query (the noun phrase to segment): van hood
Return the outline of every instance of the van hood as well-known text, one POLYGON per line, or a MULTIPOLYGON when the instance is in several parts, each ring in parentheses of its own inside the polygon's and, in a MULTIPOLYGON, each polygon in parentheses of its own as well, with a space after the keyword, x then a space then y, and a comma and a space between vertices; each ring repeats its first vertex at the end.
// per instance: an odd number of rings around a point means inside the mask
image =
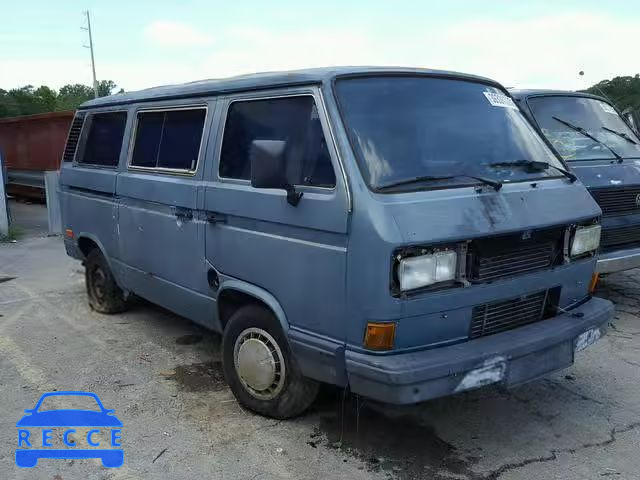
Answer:
POLYGON ((598 161, 575 161, 568 163, 572 170, 580 179, 583 184, 589 188, 598 188, 640 185, 640 159, 628 159, 620 163, 614 162, 612 164, 610 160, 598 161))
POLYGON ((532 230, 592 219, 601 215, 601 210, 586 189, 578 183, 570 184, 563 180, 548 180, 536 184, 526 183, 506 185, 498 192, 488 188, 479 193, 468 189, 444 190, 394 195, 387 205, 405 243, 414 244, 426 241, 432 243, 456 241, 526 230, 532 230))

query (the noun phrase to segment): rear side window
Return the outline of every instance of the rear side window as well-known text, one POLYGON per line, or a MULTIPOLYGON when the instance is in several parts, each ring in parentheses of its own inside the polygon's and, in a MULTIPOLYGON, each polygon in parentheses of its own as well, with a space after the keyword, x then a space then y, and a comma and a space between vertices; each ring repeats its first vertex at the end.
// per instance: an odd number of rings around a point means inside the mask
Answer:
POLYGON ((219 173, 221 177, 249 180, 251 175, 249 153, 251 142, 255 140, 283 140, 287 141, 286 160, 286 175, 289 183, 295 185, 306 185, 324 187, 334 187, 336 180, 329 153, 316 106, 312 96, 298 96, 259 100, 235 101, 230 105, 226 121, 220 160, 219 173))
POLYGON ((206 114, 205 108, 139 112, 137 116, 137 124, 131 166, 147 168, 154 168, 193 171, 196 167, 199 155, 206 114))
POLYGON ((78 158, 78 164, 84 164, 95 165, 109 167, 114 167, 118 165, 123 139, 127 116, 127 112, 110 112, 89 115, 85 122, 85 128, 88 132, 83 152, 78 158))

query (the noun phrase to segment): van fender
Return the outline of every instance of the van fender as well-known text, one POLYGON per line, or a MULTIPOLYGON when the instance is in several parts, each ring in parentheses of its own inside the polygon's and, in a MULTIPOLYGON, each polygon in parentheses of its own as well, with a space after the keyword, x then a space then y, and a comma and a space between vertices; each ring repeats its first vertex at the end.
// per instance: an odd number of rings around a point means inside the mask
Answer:
POLYGON ((220 278, 221 282, 218 291, 218 296, 226 290, 233 290, 244 293, 257 299, 266 304, 273 312, 280 324, 284 334, 288 339, 289 325, 285 313, 283 309, 275 297, 267 291, 262 288, 241 280, 224 276, 220 273, 220 278))
POLYGON ((106 249, 102 243, 94 234, 86 232, 81 232, 76 235, 76 244, 79 249, 79 244, 81 239, 85 238, 90 240, 97 245, 103 255, 106 259, 111 269, 111 261, 109 257, 106 253, 106 249))
MULTIPOLYGON (((91 233, 85 232, 81 232, 76 235, 76 245, 79 250, 79 242, 81 238, 85 238, 90 240, 96 244, 98 249, 99 249, 106 260, 110 270, 120 288, 124 291, 126 296, 129 292, 127 289, 123 288, 121 279, 119 274, 121 273, 121 269, 115 267, 109 254, 107 254, 103 244, 96 236, 91 233)), ((83 264, 84 266, 84 259, 83 264)))

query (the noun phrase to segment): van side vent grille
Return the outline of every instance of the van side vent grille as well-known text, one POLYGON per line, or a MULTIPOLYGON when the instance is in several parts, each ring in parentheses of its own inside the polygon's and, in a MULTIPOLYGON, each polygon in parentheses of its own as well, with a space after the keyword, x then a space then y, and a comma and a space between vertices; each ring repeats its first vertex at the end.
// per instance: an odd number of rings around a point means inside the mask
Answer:
POLYGON ((554 289, 541 291, 536 293, 507 300, 480 305, 473 307, 472 319, 469 338, 476 338, 498 333, 543 320, 553 314, 552 309, 548 307, 556 301, 559 296, 559 287, 554 289))
POLYGON ((80 113, 76 113, 72 123, 69 131, 65 148, 63 155, 63 162, 69 162, 73 161, 76 151, 85 116, 84 112, 80 113))
POLYGON ((590 192, 603 211, 604 216, 627 214, 640 213, 640 186, 632 187, 620 187, 600 189, 591 189, 590 192))

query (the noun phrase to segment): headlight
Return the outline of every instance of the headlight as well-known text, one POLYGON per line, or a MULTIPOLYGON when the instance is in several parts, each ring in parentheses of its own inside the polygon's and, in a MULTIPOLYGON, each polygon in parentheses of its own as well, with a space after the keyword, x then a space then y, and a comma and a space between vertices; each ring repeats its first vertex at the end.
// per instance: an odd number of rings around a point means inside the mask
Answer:
POLYGON ((571 247, 571 258, 597 249, 600 243, 601 227, 599 224, 586 227, 578 227, 575 233, 571 247))
POLYGON ((442 282, 453 280, 456 278, 457 254, 453 251, 442 251, 431 254, 407 258, 400 260, 398 267, 398 278, 401 291, 410 290, 442 282))

